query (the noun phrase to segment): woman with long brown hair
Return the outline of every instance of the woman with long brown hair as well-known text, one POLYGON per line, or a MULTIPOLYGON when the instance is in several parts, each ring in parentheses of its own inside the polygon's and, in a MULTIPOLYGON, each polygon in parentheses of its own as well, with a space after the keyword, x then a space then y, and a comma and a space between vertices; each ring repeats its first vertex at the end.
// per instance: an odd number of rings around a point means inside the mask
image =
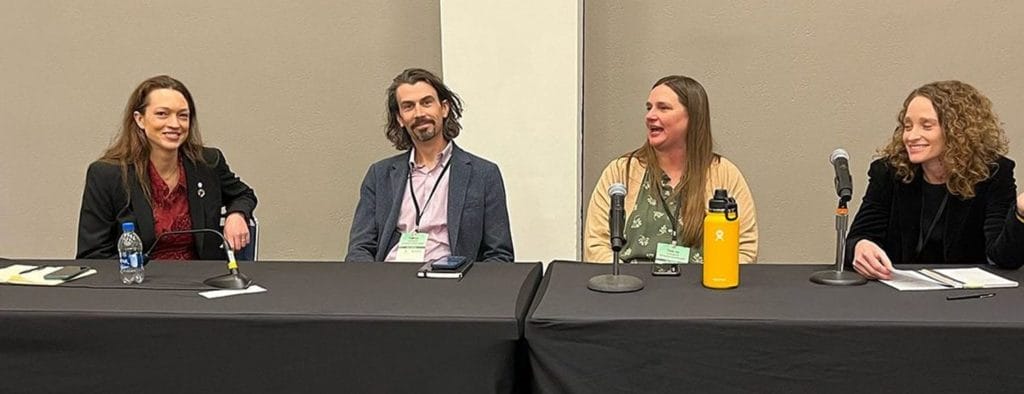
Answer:
POLYGON ((898 123, 887 145, 880 150, 881 157, 870 164, 869 185, 848 236, 849 251, 847 260, 856 271, 871 279, 890 279, 894 263, 942 264, 979 264, 990 263, 1006 268, 1019 268, 1024 262, 1024 195, 1015 197, 1014 162, 1003 156, 1008 150, 1006 134, 993 110, 991 101, 971 85, 958 81, 939 81, 920 86, 908 95, 897 118, 898 123))
MULTIPOLYGON (((195 105, 191 94, 182 82, 168 76, 157 76, 142 82, 130 96, 122 117, 121 129, 116 139, 101 157, 88 167, 79 221, 77 258, 117 258, 117 243, 123 222, 133 221, 145 248, 149 249, 158 236, 166 232, 203 228, 220 229, 221 207, 227 208, 223 232, 233 250, 239 250, 250 242, 247 221, 256 205, 255 193, 231 171, 219 149, 204 147, 199 133, 195 105)), ((225 259, 226 253, 221 247, 222 241, 201 235, 176 234, 163 237, 151 253, 150 258, 174 260, 225 259)))
POLYGON ((725 189, 737 201, 740 219, 740 263, 755 263, 757 255, 757 229, 755 208, 750 191, 741 173, 733 163, 713 151, 708 98, 703 86, 689 77, 675 75, 662 78, 654 84, 647 100, 645 122, 647 139, 643 146, 612 161, 604 170, 593 192, 587 213, 584 234, 584 260, 590 262, 611 262, 612 254, 610 242, 609 217, 610 198, 608 188, 615 183, 625 184, 626 243, 621 252, 622 261, 654 261, 659 242, 691 247, 690 262, 701 262, 703 225, 708 203, 716 189, 725 189))

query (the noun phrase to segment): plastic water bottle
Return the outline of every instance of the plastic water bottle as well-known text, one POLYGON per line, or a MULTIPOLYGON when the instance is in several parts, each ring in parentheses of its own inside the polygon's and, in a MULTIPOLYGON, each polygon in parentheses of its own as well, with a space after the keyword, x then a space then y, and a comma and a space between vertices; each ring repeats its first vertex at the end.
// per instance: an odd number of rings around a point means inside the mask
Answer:
POLYGON ((123 284, 142 283, 144 279, 143 252, 143 245, 140 237, 135 232, 135 227, 133 222, 124 222, 122 225, 123 232, 118 241, 118 249, 120 261, 120 271, 123 284))
POLYGON ((713 197, 709 202, 709 209, 705 217, 703 239, 703 247, 704 257, 702 282, 705 287, 717 289, 725 289, 737 287, 739 283, 739 216, 737 202, 723 189, 716 189, 713 197))

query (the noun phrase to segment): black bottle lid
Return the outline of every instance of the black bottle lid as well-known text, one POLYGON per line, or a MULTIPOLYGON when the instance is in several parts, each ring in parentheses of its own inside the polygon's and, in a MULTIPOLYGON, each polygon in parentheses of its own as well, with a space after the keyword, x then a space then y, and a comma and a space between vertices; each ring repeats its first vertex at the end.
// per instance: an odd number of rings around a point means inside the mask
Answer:
POLYGON ((727 190, 723 189, 715 189, 713 198, 709 202, 709 210, 716 212, 722 212, 726 211, 729 206, 730 199, 729 199, 727 190))
POLYGON ((738 219, 738 205, 734 198, 728 196, 727 190, 723 189, 715 189, 713 197, 709 202, 709 211, 714 212, 724 212, 727 220, 733 221, 738 219))

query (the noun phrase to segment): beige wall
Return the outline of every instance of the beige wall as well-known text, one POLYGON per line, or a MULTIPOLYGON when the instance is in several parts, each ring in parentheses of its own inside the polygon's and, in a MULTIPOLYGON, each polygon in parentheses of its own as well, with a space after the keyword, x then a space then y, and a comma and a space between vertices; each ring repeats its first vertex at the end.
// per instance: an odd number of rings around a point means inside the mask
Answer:
POLYGON ((856 209, 865 190, 867 168, 875 149, 887 140, 906 94, 915 87, 934 80, 960 79, 975 85, 993 100, 1011 139, 1010 156, 1024 161, 1024 110, 1024 28, 1024 3, 1008 1, 796 1, 592 1, 586 1, 584 29, 584 202, 588 200, 599 173, 611 159, 642 144, 644 104, 651 84, 663 75, 684 74, 699 80, 709 92, 716 149, 740 166, 754 193, 760 227, 760 262, 831 262, 834 256, 834 193, 828 155, 835 147, 845 147, 852 156, 856 209))
MULTIPOLYGON (((260 2, 257 9, 242 1, 151 3, 147 5, 120 1, 76 2, 15 0, 0 2, 0 170, 0 255, 11 257, 71 257, 74 252, 78 211, 86 165, 100 154, 114 132, 128 93, 141 79, 165 72, 182 79, 194 92, 207 144, 223 148, 233 168, 258 191, 263 229, 262 257, 273 259, 342 259, 360 182, 369 163, 395 152, 383 137, 383 92, 392 76, 405 67, 419 66, 441 72, 441 28, 438 2, 388 0, 375 2, 260 2)), ((1011 137, 1011 157, 1024 158, 1021 134, 1024 49, 1024 4, 1006 1, 809 2, 625 1, 590 1, 584 2, 584 103, 582 204, 586 204, 599 171, 612 158, 643 143, 642 108, 651 83, 663 75, 680 73, 696 77, 709 90, 717 149, 737 163, 747 176, 760 210, 762 262, 807 262, 832 260, 834 196, 827 154, 840 145, 851 151, 857 203, 864 191, 866 167, 874 150, 886 139, 905 93, 926 81, 957 78, 973 83, 993 99, 1011 137)), ((515 181, 507 180, 517 252, 532 259, 567 258, 561 250, 528 251, 521 228, 544 229, 570 225, 560 216, 526 211, 533 203, 516 183, 528 176, 545 181, 574 172, 561 160, 575 155, 567 151, 548 167, 522 167, 515 181)), ((543 137, 501 139, 498 145, 486 146, 487 113, 515 113, 523 100, 467 100, 467 145, 505 167, 536 151, 543 137)), ((501 17, 486 9, 462 17, 519 18, 537 32, 537 50, 571 46, 566 26, 521 10, 501 17)), ((578 129, 534 129, 563 138, 578 138, 578 129)), ((462 49, 481 45, 480 37, 465 33, 462 49)), ((550 7, 568 16, 577 0, 550 7)), ((556 93, 542 89, 538 99, 558 101, 556 93)), ((532 54, 530 45, 515 41, 522 53, 532 54)), ((563 119, 555 116, 539 120, 553 126, 563 119)), ((472 91, 454 76, 457 91, 472 91)))
POLYGON ((441 72, 438 2, 403 0, 317 2, 267 1, 179 1, 171 3, 118 1, 77 2, 16 0, 0 2, 0 129, 4 140, 0 152, 0 256, 72 258, 75 249, 78 215, 86 166, 99 156, 113 135, 129 93, 142 79, 165 72, 187 83, 197 102, 197 112, 206 143, 223 149, 234 170, 255 189, 261 203, 256 211, 262 222, 261 258, 340 260, 344 256, 351 219, 363 175, 371 162, 396 153, 383 136, 384 92, 392 77, 405 67, 418 66, 441 72))

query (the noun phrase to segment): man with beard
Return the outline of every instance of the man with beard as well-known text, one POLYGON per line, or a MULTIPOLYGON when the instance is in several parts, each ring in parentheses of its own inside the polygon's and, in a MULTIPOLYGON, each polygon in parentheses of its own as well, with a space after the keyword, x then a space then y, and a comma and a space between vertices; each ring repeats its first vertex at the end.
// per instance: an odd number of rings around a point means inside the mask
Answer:
POLYGON ((495 164, 464 151, 452 141, 460 134, 461 101, 438 77, 423 69, 411 68, 395 77, 387 92, 386 104, 388 117, 386 135, 396 148, 404 152, 371 165, 361 186, 360 197, 352 223, 346 262, 409 261, 430 261, 447 256, 462 256, 472 261, 514 261, 514 255, 502 175, 495 164))

